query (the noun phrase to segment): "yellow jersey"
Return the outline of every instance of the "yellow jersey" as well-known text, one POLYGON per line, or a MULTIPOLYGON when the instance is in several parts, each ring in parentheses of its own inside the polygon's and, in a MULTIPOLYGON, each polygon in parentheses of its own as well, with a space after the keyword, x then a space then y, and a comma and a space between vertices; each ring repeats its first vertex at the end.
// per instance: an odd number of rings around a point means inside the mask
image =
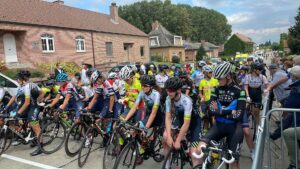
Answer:
POLYGON ((205 97, 205 101, 209 101, 210 100, 211 90, 215 87, 219 85, 219 83, 217 79, 213 78, 212 78, 209 80, 208 80, 204 78, 204 79, 201 80, 199 84, 199 89, 200 93, 202 90, 205 97))
POLYGON ((135 73, 134 78, 138 80, 140 79, 140 74, 139 73, 135 73))
POLYGON ((173 77, 174 76, 174 72, 171 70, 167 72, 167 74, 169 77, 173 77))
POLYGON ((125 100, 128 104, 128 107, 131 108, 134 104, 136 100, 137 96, 138 98, 139 93, 142 89, 140 81, 134 78, 133 83, 134 84, 130 85, 127 83, 125 83, 125 88, 126 92, 125 96, 125 100))

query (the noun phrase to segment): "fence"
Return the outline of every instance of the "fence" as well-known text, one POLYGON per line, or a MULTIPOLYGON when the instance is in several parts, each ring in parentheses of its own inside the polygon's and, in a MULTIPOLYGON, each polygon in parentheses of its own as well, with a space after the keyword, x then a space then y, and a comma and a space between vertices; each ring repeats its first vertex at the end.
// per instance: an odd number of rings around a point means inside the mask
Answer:
POLYGON ((300 113, 300 109, 279 108, 275 108, 271 110, 268 110, 271 100, 269 100, 269 94, 264 101, 264 107, 261 119, 261 123, 258 127, 256 138, 257 142, 255 150, 255 157, 252 165, 252 169, 260 169, 264 168, 273 169, 278 168, 282 169, 287 168, 286 159, 287 161, 288 157, 286 157, 287 151, 284 142, 283 138, 283 134, 282 112, 293 113, 294 127, 295 127, 294 134, 295 154, 296 168, 299 168, 298 163, 298 154, 299 150, 298 145, 298 140, 296 130, 296 114, 297 112, 299 117, 300 113), (277 116, 275 116, 276 112, 279 118, 281 130, 281 139, 275 142, 270 139, 270 130, 272 122, 271 114, 273 118, 277 116), (274 163, 279 163, 278 165, 274 165, 274 163), (278 146, 278 142, 280 142, 278 146), (273 146, 270 145, 273 144, 273 146), (276 160, 273 159, 276 158, 276 160))

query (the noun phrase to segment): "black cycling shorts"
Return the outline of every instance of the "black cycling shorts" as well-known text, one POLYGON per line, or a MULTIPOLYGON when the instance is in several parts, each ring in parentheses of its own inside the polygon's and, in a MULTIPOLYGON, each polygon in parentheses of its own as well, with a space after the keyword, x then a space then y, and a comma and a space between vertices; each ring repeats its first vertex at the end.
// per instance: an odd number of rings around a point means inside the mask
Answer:
POLYGON ((238 160, 239 156, 240 148, 243 141, 244 133, 243 135, 242 127, 240 123, 227 124, 223 123, 218 123, 217 121, 217 123, 213 125, 213 126, 203 138, 200 140, 208 144, 211 141, 209 140, 213 140, 219 142, 222 138, 226 137, 226 142, 228 146, 228 148, 236 154, 235 158, 238 160))
POLYGON ((253 88, 249 87, 249 97, 250 97, 252 102, 255 103, 260 103, 261 105, 262 101, 262 91, 260 87, 258 88, 253 88))

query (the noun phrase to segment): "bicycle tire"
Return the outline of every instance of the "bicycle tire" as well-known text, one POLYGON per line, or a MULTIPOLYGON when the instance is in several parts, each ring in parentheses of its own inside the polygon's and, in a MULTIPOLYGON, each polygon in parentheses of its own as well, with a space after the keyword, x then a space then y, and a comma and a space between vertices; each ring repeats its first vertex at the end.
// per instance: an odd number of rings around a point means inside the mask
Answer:
POLYGON ((59 121, 55 120, 51 122, 50 122, 43 127, 40 134, 39 133, 38 140, 43 140, 42 141, 42 144, 38 141, 38 145, 41 149, 43 153, 47 154, 51 154, 59 150, 62 146, 66 137, 66 127, 59 121), (49 134, 49 136, 50 140, 46 141, 46 143, 44 139, 46 139, 49 134), (63 134, 60 136, 58 136, 59 133, 63 134), (59 130, 61 129, 62 131, 59 130))
POLYGON ((255 118, 252 114, 252 123, 253 127, 252 125, 253 129, 253 136, 252 140, 255 141, 256 133, 257 127, 255 118))
POLYGON ((93 128, 88 128, 84 138, 82 141, 81 148, 79 149, 78 156, 78 165, 79 167, 83 167, 85 164, 90 154, 92 147, 94 139, 95 134, 93 133, 95 132, 93 128), (87 154, 83 153, 83 150, 87 150, 87 154))
POLYGON ((2 128, 1 127, 0 134, 0 155, 8 149, 8 147, 6 150, 6 144, 7 138, 6 140, 8 130, 9 129, 5 130, 2 128))
POLYGON ((73 125, 67 134, 65 144, 65 151, 68 156, 73 157, 77 155, 81 147, 82 140, 84 139, 85 133, 87 127, 86 127, 85 123, 81 122, 78 122, 73 125))
POLYGON ((124 142, 121 146, 119 139, 121 136, 118 132, 117 130, 114 130, 111 135, 109 139, 109 141, 106 147, 105 148, 103 158, 103 169, 113 169, 118 156, 120 153, 124 144, 124 142))
POLYGON ((154 161, 158 162, 162 162, 164 159, 164 155, 158 151, 161 151, 163 147, 162 139, 163 140, 161 132, 159 130, 161 129, 158 129, 154 132, 156 132, 154 136, 154 140, 155 139, 153 143, 150 144, 152 144, 154 153, 155 153, 153 158, 154 160, 154 161))
POLYGON ((131 154, 130 158, 128 159, 130 159, 130 163, 128 164, 125 164, 130 166, 132 165, 132 168, 127 166, 126 169, 135 169, 136 163, 136 159, 138 154, 137 143, 136 144, 135 140, 131 140, 133 141, 128 142, 124 148, 123 148, 121 152, 117 158, 116 162, 114 166, 114 169, 121 169, 125 168, 124 164, 126 159, 127 159, 128 153, 129 155, 131 154), (123 161, 123 165, 119 166, 121 161, 123 161), (124 155, 125 155, 125 159, 123 160, 122 160, 124 155), (131 163, 132 161, 134 163, 132 164, 131 163), (131 153, 128 151, 132 151, 131 153))
POLYGON ((174 168, 183 169, 184 165, 183 161, 182 161, 180 152, 178 150, 174 150, 174 148, 172 148, 167 154, 165 157, 163 164, 162 169, 165 169, 166 167, 167 162, 170 158, 171 161, 170 166, 170 168, 174 168))

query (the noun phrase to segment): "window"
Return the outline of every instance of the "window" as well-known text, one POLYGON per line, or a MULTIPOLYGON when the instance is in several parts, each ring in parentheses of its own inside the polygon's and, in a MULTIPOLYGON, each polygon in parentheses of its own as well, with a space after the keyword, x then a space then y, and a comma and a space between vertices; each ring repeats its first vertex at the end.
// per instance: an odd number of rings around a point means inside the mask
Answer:
POLYGON ((182 37, 180 36, 174 36, 174 45, 177 46, 181 46, 182 44, 182 37))
POLYGON ((108 56, 112 56, 113 54, 112 42, 106 42, 106 55, 108 56))
POLYGON ((141 46, 140 49, 140 56, 143 57, 144 55, 144 46, 141 46))
POLYGON ((157 36, 153 37, 150 37, 150 46, 159 46, 159 41, 157 36))
POLYGON ((85 41, 83 37, 81 36, 77 36, 75 40, 76 44, 76 51, 79 52, 85 52, 85 41))
POLYGON ((42 46, 42 51, 45 52, 54 52, 55 50, 54 43, 54 39, 53 35, 49 34, 44 34, 41 36, 42 46))

